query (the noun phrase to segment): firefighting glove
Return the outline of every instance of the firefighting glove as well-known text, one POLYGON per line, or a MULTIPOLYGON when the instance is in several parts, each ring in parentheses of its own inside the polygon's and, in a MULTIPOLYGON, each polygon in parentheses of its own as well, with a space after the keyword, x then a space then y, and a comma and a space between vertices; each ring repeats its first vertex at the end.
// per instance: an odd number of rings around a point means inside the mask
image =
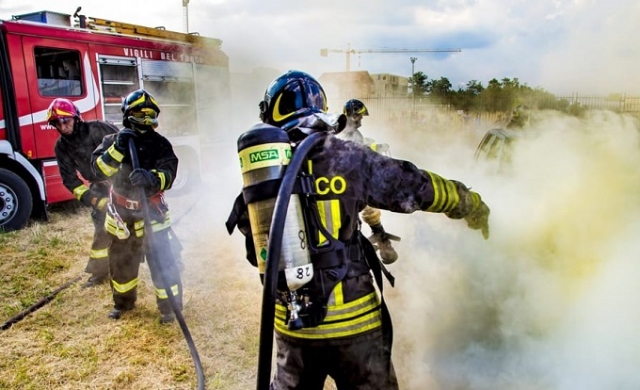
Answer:
POLYGON ((115 138, 114 144, 114 148, 124 155, 128 155, 129 145, 129 140, 137 137, 136 131, 126 128, 124 128, 118 132, 115 138))
POLYGON ((371 225, 370 227, 373 234, 368 238, 374 246, 379 252, 382 260, 384 264, 391 264, 395 262, 398 257, 397 253, 391 244, 391 240, 400 242, 401 238, 392 234, 386 232, 382 224, 371 225))
POLYGON ((481 230, 484 239, 489 239, 489 226, 488 221, 490 210, 488 206, 481 200, 479 200, 479 204, 466 216, 464 218, 467 223, 468 227, 475 230, 481 230))
POLYGON ((129 179, 132 185, 138 187, 142 187, 146 189, 159 189, 159 180, 156 175, 152 172, 141 168, 137 168, 132 171, 129 176, 129 179))

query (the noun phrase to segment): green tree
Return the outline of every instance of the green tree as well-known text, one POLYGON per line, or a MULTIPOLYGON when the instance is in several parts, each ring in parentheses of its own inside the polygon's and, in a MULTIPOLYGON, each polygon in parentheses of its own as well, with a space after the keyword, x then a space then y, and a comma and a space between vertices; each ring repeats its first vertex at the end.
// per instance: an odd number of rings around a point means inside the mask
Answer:
POLYGON ((452 95, 452 85, 447 77, 442 77, 438 80, 431 80, 427 82, 427 91, 431 97, 440 101, 444 103, 448 103, 452 95))
POLYGON ((457 91, 452 93, 452 98, 451 100, 454 107, 459 110, 472 111, 477 111, 481 109, 481 101, 479 97, 484 90, 485 89, 481 82, 474 80, 470 80, 463 89, 461 86, 457 91))
POLYGON ((427 93, 427 82, 428 76, 421 71, 417 71, 419 72, 414 73, 412 77, 409 78, 409 87, 411 88, 411 92, 410 96, 421 97, 427 93))

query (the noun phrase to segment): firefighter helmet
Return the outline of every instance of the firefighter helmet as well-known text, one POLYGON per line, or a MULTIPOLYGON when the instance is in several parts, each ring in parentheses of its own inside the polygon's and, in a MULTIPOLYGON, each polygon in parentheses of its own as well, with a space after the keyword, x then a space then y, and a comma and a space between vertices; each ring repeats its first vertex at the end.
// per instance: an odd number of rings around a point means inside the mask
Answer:
POLYGON ((260 117, 263 122, 289 130, 299 124, 302 119, 314 113, 322 113, 327 111, 327 101, 325 93, 322 87, 314 77, 304 72, 295 70, 291 70, 276 78, 265 91, 264 100, 259 104, 260 112, 260 117))
POLYGON ((521 105, 516 106, 512 112, 510 120, 508 124, 507 123, 507 128, 522 128, 528 126, 530 123, 530 118, 531 114, 530 109, 528 106, 520 104, 521 105))
POLYGON ((123 113, 123 125, 126 127, 131 127, 136 130, 145 131, 156 128, 158 126, 158 122, 157 118, 160 113, 159 105, 153 96, 143 89, 139 89, 127 95, 123 101, 121 109, 123 113))
POLYGON ((75 118, 81 120, 80 111, 74 103, 67 99, 61 98, 55 98, 49 106, 46 119, 47 123, 53 126, 55 122, 61 119, 66 118, 75 118))
POLYGON ((359 100, 355 99, 351 99, 346 102, 344 106, 343 113, 348 117, 349 117, 355 114, 359 114, 363 116, 368 116, 369 114, 367 109, 363 102, 359 100))

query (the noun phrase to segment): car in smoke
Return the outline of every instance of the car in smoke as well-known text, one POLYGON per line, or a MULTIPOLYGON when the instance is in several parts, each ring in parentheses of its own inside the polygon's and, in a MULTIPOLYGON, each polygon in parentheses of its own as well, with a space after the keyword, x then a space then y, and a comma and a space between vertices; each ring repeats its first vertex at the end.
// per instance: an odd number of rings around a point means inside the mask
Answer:
POLYGON ((477 147, 474 155, 474 159, 488 164, 490 169, 497 172, 505 170, 511 160, 513 145, 516 140, 521 137, 521 131, 501 128, 495 128, 490 130, 485 134, 477 147))

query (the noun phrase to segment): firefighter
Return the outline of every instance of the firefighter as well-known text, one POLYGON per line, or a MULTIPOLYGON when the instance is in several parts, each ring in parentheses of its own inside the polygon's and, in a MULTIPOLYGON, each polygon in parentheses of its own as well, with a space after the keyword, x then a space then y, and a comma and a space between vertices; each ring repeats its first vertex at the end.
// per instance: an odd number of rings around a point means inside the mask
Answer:
POLYGON ((91 168, 91 155, 95 148, 101 143, 104 136, 117 133, 118 129, 112 124, 102 121, 83 121, 77 107, 69 99, 57 98, 52 101, 47 112, 47 122, 58 130, 61 136, 57 141, 54 149, 63 183, 83 205, 92 207, 91 215, 94 226, 94 234, 89 259, 84 271, 92 275, 81 287, 86 288, 100 284, 108 280, 109 272, 108 249, 111 242, 111 236, 104 230, 104 225, 108 191, 108 183, 103 181, 94 174, 91 168))
MULTIPOLYGON (((470 228, 481 230, 486 240, 489 233, 489 209, 479 195, 460 182, 446 179, 438 174, 419 169, 411 162, 394 159, 375 152, 369 148, 328 134, 326 139, 308 154, 301 180, 311 177, 316 186, 312 201, 303 211, 314 218, 305 218, 309 226, 304 247, 323 248, 318 244, 323 239, 332 241, 321 257, 310 254, 314 277, 295 293, 303 298, 295 303, 289 298, 295 294, 282 290, 290 285, 278 282, 274 325, 277 350, 277 367, 271 386, 273 390, 296 389, 322 390, 326 376, 332 376, 339 389, 399 389, 391 359, 392 338, 391 321, 386 305, 377 290, 382 290, 380 263, 370 242, 361 233, 358 215, 367 205, 399 213, 411 213, 418 210, 443 214, 453 219, 464 219, 470 228), (302 320, 302 327, 291 326, 293 319, 302 320), (320 220, 322 228, 313 224, 320 220)), ((296 154, 295 147, 310 134, 318 132, 337 132, 340 128, 326 113, 326 96, 320 84, 309 74, 299 71, 290 71, 275 79, 267 89, 260 107, 265 129, 285 130, 296 154)), ((249 219, 244 196, 237 198, 226 225, 230 234, 236 226, 247 237, 251 236, 254 223, 264 223, 249 219)), ((246 242, 249 259, 256 263, 254 242, 248 238, 246 242)))
POLYGON ((530 124, 531 112, 528 106, 520 104, 515 107, 511 114, 511 117, 508 124, 507 124, 506 128, 511 129, 519 129, 528 127, 530 124))
POLYGON ((111 183, 105 226, 107 231, 114 237, 109 251, 112 293, 115 307, 108 313, 110 318, 119 319, 124 311, 133 310, 137 297, 139 266, 145 255, 151 252, 149 245, 154 244, 153 250, 155 266, 150 268, 162 324, 175 321, 167 288, 176 299, 178 309, 182 309, 182 283, 175 257, 171 249, 171 236, 169 211, 163 195, 171 186, 176 176, 178 161, 170 142, 156 131, 160 109, 156 100, 146 90, 138 90, 129 94, 124 100, 122 106, 124 128, 118 134, 105 137, 102 143, 94 152, 92 158, 92 167, 97 176, 111 183), (147 198, 152 225, 153 237, 144 239, 144 218, 137 192, 142 187, 147 198), (128 144, 130 139, 134 140, 140 167, 133 170, 128 144))
MULTIPOLYGON (((336 136, 339 138, 359 143, 369 147, 373 150, 390 157, 390 149, 388 144, 378 144, 373 139, 364 137, 359 129, 362 125, 363 116, 369 116, 368 110, 364 103, 357 99, 350 99, 345 104, 343 108, 343 113, 347 119, 345 128, 336 136)), ((386 232, 381 222, 381 213, 378 209, 367 206, 361 213, 362 219, 370 227, 372 234, 369 238, 379 251, 381 258, 385 264, 390 264, 395 262, 398 257, 397 253, 392 245, 391 240, 400 241, 399 237, 386 232)))

